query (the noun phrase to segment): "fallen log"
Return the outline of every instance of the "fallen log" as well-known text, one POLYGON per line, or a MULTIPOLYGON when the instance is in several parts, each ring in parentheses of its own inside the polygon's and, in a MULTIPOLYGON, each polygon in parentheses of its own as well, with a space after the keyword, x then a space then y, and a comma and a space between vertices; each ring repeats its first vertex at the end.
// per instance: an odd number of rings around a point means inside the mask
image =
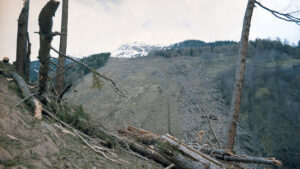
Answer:
MULTIPOLYGON (((150 159, 164 166, 165 167, 172 165, 172 163, 163 156, 154 150, 148 147, 137 143, 128 139, 124 138, 122 138, 126 143, 132 151, 136 152, 145 157, 148 159, 150 159)), ((120 145, 125 148, 126 148, 126 144, 125 146, 123 142, 120 142, 120 145)), ((176 168, 175 166, 174 169, 176 168)))
POLYGON ((201 162, 201 163, 205 163, 207 165, 211 166, 212 168, 216 168, 223 167, 223 164, 218 161, 215 159, 192 148, 182 142, 178 141, 177 139, 172 136, 168 134, 164 135, 161 137, 166 140, 171 144, 176 146, 182 151, 186 154, 195 159, 201 162))
POLYGON ((280 166, 282 165, 282 162, 273 158, 265 158, 259 157, 243 156, 236 156, 238 155, 232 156, 226 155, 214 154, 214 156, 225 161, 231 161, 238 162, 249 163, 264 164, 280 166))
POLYGON ((200 148, 200 151, 206 154, 214 154, 227 155, 231 155, 233 154, 229 151, 223 150, 224 149, 209 148, 204 147, 200 148))
POLYGON ((118 131, 126 135, 134 138, 139 142, 149 145, 152 143, 153 149, 159 153, 179 168, 186 169, 210 168, 213 169, 218 168, 222 168, 223 166, 221 163, 214 159, 204 154, 191 150, 191 148, 187 148, 181 144, 175 141, 167 136, 163 136, 161 137, 155 134, 148 131, 135 128, 135 127, 130 126, 125 130, 118 131))
POLYGON ((13 73, 11 74, 13 78, 16 82, 20 89, 23 97, 26 98, 28 98, 27 101, 34 112, 34 116, 35 118, 40 119, 42 118, 42 105, 39 100, 35 98, 29 90, 28 87, 23 78, 16 73, 13 73))
POLYGON ((237 155, 225 150, 221 149, 202 148, 201 147, 200 151, 206 153, 206 154, 210 154, 214 156, 219 159, 226 161, 230 161, 248 163, 264 164, 280 166, 282 165, 282 162, 273 158, 269 158, 257 157, 242 155, 237 155))

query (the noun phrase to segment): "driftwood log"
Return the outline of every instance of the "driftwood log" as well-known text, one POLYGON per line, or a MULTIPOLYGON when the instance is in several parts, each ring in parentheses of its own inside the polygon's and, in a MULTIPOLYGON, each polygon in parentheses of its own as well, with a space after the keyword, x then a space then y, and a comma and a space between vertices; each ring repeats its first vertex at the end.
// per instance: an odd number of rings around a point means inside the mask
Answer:
POLYGON ((16 73, 13 73, 11 74, 13 78, 16 82, 20 89, 23 97, 26 98, 28 98, 27 101, 34 112, 34 117, 38 119, 41 119, 42 117, 42 105, 39 100, 34 97, 33 96, 31 92, 30 92, 26 83, 22 77, 16 73))
POLYGON ((51 43, 53 36, 58 35, 52 32, 52 30, 53 23, 52 19, 58 7, 60 2, 53 0, 51 0, 44 6, 39 15, 39 20, 38 18, 39 23, 40 31, 39 29, 40 39, 39 59, 40 63, 39 80, 40 93, 42 94, 46 91, 47 87, 48 74, 49 68, 50 58, 50 54, 49 56, 50 51, 51 43))

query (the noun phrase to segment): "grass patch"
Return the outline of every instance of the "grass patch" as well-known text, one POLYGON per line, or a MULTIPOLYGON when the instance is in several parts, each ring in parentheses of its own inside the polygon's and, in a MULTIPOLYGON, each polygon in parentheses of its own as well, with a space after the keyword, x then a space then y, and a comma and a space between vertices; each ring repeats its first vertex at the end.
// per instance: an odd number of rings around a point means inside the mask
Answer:
POLYGON ((58 116, 60 119, 77 128, 80 123, 80 119, 83 118, 81 119, 89 120, 89 116, 88 115, 84 110, 82 106, 82 105, 78 106, 73 106, 73 108, 66 106, 65 107, 65 108, 58 112, 58 116))
POLYGON ((4 162, 4 166, 7 167, 11 167, 17 165, 17 162, 13 160, 5 160, 4 162))

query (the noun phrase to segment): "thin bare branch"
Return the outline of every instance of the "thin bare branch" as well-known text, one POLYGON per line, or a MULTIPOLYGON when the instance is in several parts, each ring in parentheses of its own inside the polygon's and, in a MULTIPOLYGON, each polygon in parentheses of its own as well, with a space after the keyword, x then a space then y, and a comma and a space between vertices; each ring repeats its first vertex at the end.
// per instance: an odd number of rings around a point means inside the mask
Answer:
POLYGON ((218 139, 217 138, 212 127, 210 119, 208 114, 206 110, 199 101, 199 104, 201 108, 205 114, 208 121, 208 123, 213 135, 217 142, 219 148, 221 148, 221 146, 218 139))
POLYGON ((117 95, 124 97, 126 97, 124 93, 120 90, 117 87, 114 81, 113 80, 98 72, 94 69, 88 66, 88 65, 77 60, 72 58, 72 57, 66 55, 62 53, 55 49, 56 48, 51 47, 52 50, 62 56, 66 58, 83 66, 87 68, 92 72, 96 74, 100 77, 107 81, 109 81, 111 83, 114 90, 117 95))
POLYGON ((60 75, 64 73, 75 65, 72 64, 68 66, 68 67, 58 74, 55 74, 57 75, 53 77, 48 80, 49 81, 50 81, 56 78, 60 75))
POLYGON ((256 1, 255 2, 256 4, 262 8, 266 10, 276 17, 285 21, 289 22, 293 22, 300 26, 300 18, 294 16, 291 14, 299 13, 300 11, 300 10, 295 11, 288 13, 282 13, 271 9, 261 4, 260 2, 256 1))
POLYGON ((50 61, 50 64, 55 65, 57 68, 58 64, 54 63, 56 62, 50 61))

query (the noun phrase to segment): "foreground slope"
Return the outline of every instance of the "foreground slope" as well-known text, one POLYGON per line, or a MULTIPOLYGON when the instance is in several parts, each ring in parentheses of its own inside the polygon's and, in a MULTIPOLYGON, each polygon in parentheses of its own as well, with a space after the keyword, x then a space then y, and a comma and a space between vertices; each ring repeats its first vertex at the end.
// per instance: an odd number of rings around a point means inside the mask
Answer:
MULTIPOLYGON (((154 162, 142 160, 138 157, 133 155, 126 151, 121 149, 111 150, 118 154, 118 158, 122 159, 128 162, 121 165, 109 161, 86 146, 79 138, 74 136, 71 132, 61 128, 59 124, 50 120, 45 116, 43 120, 38 120, 34 119, 32 114, 27 105, 23 103, 17 107, 15 105, 22 100, 19 95, 19 90, 16 84, 0 74, 0 168, 84 168, 93 168, 114 169, 118 168, 122 169, 143 168, 164 168, 154 162)), ((10 65, 4 64, 0 61, 0 69, 5 70, 12 69, 10 65)))

